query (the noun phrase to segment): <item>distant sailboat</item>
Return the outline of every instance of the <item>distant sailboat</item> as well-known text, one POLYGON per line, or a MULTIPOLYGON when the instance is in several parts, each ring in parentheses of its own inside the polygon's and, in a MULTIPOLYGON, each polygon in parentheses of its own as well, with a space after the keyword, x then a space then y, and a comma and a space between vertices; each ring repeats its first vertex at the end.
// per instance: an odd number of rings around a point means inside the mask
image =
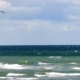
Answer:
POLYGON ((1 12, 4 14, 6 13, 4 11, 0 11, 1 12))

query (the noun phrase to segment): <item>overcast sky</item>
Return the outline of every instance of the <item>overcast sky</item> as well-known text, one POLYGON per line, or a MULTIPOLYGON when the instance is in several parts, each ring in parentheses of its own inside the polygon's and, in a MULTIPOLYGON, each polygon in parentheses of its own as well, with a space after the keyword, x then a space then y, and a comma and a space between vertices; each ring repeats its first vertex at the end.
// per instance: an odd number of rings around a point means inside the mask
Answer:
POLYGON ((0 45, 80 45, 80 0, 0 0, 0 9, 1 11, 5 11, 6 14, 0 13, 0 45))

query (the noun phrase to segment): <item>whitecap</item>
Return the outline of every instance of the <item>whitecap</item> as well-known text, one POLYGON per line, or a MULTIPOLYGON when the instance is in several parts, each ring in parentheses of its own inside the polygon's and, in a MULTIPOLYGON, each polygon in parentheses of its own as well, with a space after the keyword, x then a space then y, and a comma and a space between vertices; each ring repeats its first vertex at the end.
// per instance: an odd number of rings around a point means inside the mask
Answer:
POLYGON ((24 61, 27 62, 29 61, 24 61))
POLYGON ((16 64, 5 64, 1 63, 0 66, 1 69, 24 69, 26 68, 22 65, 16 64))
POLYGON ((8 77, 0 77, 0 80, 38 80, 38 78, 20 78, 14 77, 10 77, 6 76, 8 77))
POLYGON ((68 63, 71 64, 78 64, 75 62, 71 62, 73 63, 68 63))
POLYGON ((37 69, 41 69, 43 67, 39 66, 26 66, 26 69, 30 70, 33 69, 33 70, 37 69))
POLYGON ((51 72, 49 73, 44 73, 49 77, 59 77, 72 76, 80 76, 80 73, 59 73, 55 72, 51 72))
POLYGON ((38 62, 38 65, 46 65, 50 63, 41 62, 38 62))
POLYGON ((47 75, 35 74, 34 75, 34 76, 39 77, 46 77, 47 75))
POLYGON ((5 65, 3 63, 0 63, 0 68, 1 68, 5 65))
POLYGON ((49 56, 49 58, 54 58, 54 56, 49 56))
POLYGON ((74 52, 78 52, 76 49, 74 52))
POLYGON ((45 67, 44 68, 44 69, 49 70, 53 69, 53 67, 51 66, 47 66, 45 67))
POLYGON ((80 67, 73 67, 72 69, 76 70, 80 70, 80 67))
POLYGON ((17 80, 38 80, 38 78, 17 78, 17 80))
POLYGON ((14 77, 0 77, 0 80, 15 80, 14 77))
POLYGON ((5 76, 22 76, 27 74, 23 74, 15 73, 9 73, 5 76))
POLYGON ((49 56, 49 58, 63 58, 60 56, 49 56))
POLYGON ((57 56, 56 58, 63 58, 61 56, 57 56))

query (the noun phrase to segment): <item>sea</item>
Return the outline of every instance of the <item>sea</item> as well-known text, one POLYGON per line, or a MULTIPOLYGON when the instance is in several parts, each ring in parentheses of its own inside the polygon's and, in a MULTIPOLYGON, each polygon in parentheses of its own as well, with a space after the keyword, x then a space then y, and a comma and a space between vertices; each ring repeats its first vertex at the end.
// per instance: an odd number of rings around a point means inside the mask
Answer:
POLYGON ((0 80, 80 80, 80 45, 9 45, 7 46, 3 45, 1 46, 0 47, 0 80))

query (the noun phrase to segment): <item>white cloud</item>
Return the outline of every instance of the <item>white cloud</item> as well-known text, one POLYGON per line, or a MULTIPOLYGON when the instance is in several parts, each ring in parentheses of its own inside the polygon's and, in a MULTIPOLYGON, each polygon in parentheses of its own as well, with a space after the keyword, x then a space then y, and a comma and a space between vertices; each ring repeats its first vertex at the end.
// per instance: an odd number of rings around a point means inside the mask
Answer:
POLYGON ((67 31, 71 31, 75 30, 75 27, 72 27, 67 25, 63 25, 59 27, 60 30, 67 31))
POLYGON ((9 2, 5 1, 0 1, 0 9, 5 9, 10 7, 11 5, 9 2))
POLYGON ((55 43, 59 42, 59 37, 62 42, 66 35, 66 39, 68 39, 69 40, 71 36, 76 35, 72 38, 74 39, 74 37, 77 38, 76 36, 79 35, 80 31, 80 14, 79 8, 80 10, 80 0, 16 0, 18 1, 12 0, 0 0, 0 10, 4 10, 6 13, 5 15, 1 14, 0 15, 0 37, 2 40, 2 42, 4 42, 3 39, 9 41, 9 39, 12 39, 12 42, 16 43, 13 41, 13 37, 17 42, 20 40, 25 44, 26 43, 30 44, 33 43, 33 39, 36 44, 38 40, 41 44, 41 40, 43 42, 48 41, 45 43, 53 42, 51 43, 55 43), (8 36, 8 38, 4 37, 7 36, 8 36), (29 41, 32 40, 32 42, 29 41))
POLYGON ((68 31, 69 29, 67 25, 63 25, 65 26, 60 27, 61 30, 68 31))
POLYGON ((68 19, 73 20, 80 20, 80 17, 79 17, 75 15, 72 15, 68 16, 68 19))
POLYGON ((40 13, 42 9, 42 7, 34 6, 35 7, 21 5, 19 6, 15 6, 11 3, 7 1, 0 1, 0 10, 2 10, 6 12, 6 14, 4 16, 0 14, 1 15, 0 19, 15 19, 15 20, 19 18, 21 19, 22 18, 30 17, 36 15, 40 13))
POLYGON ((80 5, 80 0, 71 0, 72 4, 76 5, 80 5))
POLYGON ((76 6, 80 4, 80 0, 54 0, 54 2, 58 3, 71 5, 72 3, 72 5, 76 5, 76 6))
POLYGON ((37 19, 41 19, 39 18, 44 19, 55 19, 56 17, 56 20, 60 18, 61 18, 65 19, 67 15, 68 17, 69 15, 68 19, 76 19, 74 18, 78 19, 78 17, 76 16, 69 16, 70 14, 74 15, 74 13, 77 13, 79 16, 80 14, 78 14, 80 7, 79 9, 79 5, 76 4, 79 3, 80 1, 78 0, 46 0, 48 1, 44 0, 25 0, 27 1, 23 0, 25 1, 21 0, 17 0, 17 2, 10 0, 11 1, 3 0, 5 1, 0 1, 0 7, 3 11, 3 8, 7 10, 5 10, 6 12, 7 18, 12 19, 16 19, 14 20, 19 19, 26 19, 24 18, 29 19, 34 19, 32 18, 37 19), (15 3, 15 4, 12 3, 16 2, 15 3), (74 6, 75 3, 76 5, 74 6))
MULTIPOLYGON (((64 42, 65 44, 64 40, 62 40, 66 38, 66 40, 72 36, 72 35, 78 35, 80 31, 80 27, 76 25, 73 23, 68 22, 64 23, 59 23, 52 20, 40 20, 37 19, 33 20, 2 20, 4 21, 0 20, 0 38, 2 41, 2 42, 0 41, 0 44, 4 44, 3 42, 3 40, 7 39, 6 40, 6 43, 5 44, 47 44, 56 43, 54 44, 62 43, 64 42), (11 40, 11 43, 9 43, 9 40, 11 40), (15 38, 16 42, 14 40, 15 38), (59 41, 60 39, 61 41, 61 42, 59 41), (72 33, 74 34, 71 34, 72 33)), ((72 37, 73 39, 74 37, 74 36, 72 37)), ((78 36, 75 36, 76 37, 78 36)))
POLYGON ((4 29, 2 30, 7 31, 14 31, 16 29, 13 27, 6 27, 8 26, 2 28, 4 29))
POLYGON ((10 30, 23 31, 21 30, 26 31, 48 31, 46 32, 54 31, 52 32, 61 31, 75 31, 80 29, 78 26, 78 24, 77 26, 74 22, 74 24, 69 22, 65 23, 60 23, 50 20, 40 20, 37 19, 33 20, 4 20, 4 23, 1 19, 0 24, 1 25, 3 26, 1 28, 4 30, 10 30))

